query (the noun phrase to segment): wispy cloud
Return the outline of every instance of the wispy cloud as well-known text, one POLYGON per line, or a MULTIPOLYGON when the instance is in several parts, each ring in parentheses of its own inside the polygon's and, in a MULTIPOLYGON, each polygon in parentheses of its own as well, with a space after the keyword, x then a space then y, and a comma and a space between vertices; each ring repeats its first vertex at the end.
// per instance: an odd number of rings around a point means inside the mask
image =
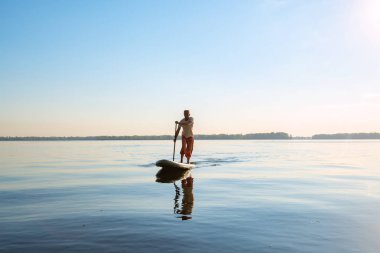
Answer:
POLYGON ((333 109, 338 109, 363 108, 375 108, 380 107, 380 101, 372 101, 374 102, 369 101, 367 102, 350 103, 334 104, 328 104, 316 106, 318 107, 316 108, 333 109))
POLYGON ((290 3, 292 1, 290 0, 265 0, 263 3, 268 6, 275 7, 282 7, 290 3))
POLYGON ((362 99, 365 100, 369 100, 380 99, 380 93, 365 93, 363 94, 362 95, 362 99))

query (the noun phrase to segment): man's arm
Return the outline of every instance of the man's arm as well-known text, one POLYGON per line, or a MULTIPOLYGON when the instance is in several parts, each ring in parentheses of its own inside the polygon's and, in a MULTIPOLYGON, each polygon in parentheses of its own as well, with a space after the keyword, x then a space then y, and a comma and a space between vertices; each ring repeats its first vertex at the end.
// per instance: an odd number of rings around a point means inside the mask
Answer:
POLYGON ((189 118, 189 120, 188 121, 184 121, 178 122, 179 126, 184 125, 193 125, 194 121, 193 118, 189 118))

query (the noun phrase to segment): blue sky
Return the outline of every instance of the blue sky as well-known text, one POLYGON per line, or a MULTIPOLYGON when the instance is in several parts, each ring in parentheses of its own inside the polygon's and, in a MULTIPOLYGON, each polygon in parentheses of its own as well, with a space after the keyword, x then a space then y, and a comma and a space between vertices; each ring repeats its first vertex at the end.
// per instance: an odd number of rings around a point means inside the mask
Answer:
POLYGON ((325 0, 315 1, 275 0, 241 1, 21 1, 2 1, 0 6, 0 136, 95 135, 170 134, 173 130, 173 122, 181 117, 183 109, 190 109, 195 119, 196 133, 239 133, 285 131, 295 135, 309 135, 317 133, 380 131, 380 23, 380 4, 375 0, 325 0))

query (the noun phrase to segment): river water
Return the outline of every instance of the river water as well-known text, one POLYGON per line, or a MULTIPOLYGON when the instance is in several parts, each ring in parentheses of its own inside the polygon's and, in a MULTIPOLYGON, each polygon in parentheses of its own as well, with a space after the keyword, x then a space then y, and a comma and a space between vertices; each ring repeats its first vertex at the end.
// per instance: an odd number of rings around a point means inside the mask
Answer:
POLYGON ((171 159, 173 146, 171 141, 86 141, 0 142, 0 252, 217 252, 340 252, 345 253, 356 252, 375 253, 380 252, 380 141, 319 141, 306 140, 298 141, 202 140, 195 143, 193 161, 196 165, 192 171, 159 171, 154 162, 161 159, 171 159))

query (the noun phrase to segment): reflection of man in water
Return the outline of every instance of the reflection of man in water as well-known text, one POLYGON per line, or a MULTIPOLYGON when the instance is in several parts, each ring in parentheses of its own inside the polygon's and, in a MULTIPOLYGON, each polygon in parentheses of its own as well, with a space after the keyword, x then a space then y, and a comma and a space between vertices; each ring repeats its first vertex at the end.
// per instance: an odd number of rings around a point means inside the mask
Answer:
POLYGON ((175 207, 175 213, 180 214, 182 215, 178 218, 182 218, 180 219, 185 220, 192 219, 190 218, 192 217, 187 215, 191 215, 194 204, 193 185, 193 179, 190 174, 190 176, 185 179, 182 180, 181 183, 183 195, 182 200, 182 207, 180 210, 178 202, 179 196, 179 189, 176 190, 175 207))

